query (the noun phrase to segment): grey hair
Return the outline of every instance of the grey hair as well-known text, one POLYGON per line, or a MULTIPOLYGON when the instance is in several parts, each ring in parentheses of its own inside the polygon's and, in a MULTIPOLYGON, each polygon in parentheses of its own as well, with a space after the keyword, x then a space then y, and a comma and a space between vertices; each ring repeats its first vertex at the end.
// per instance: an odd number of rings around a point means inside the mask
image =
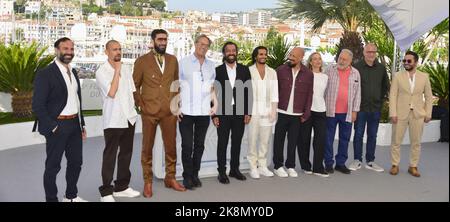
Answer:
POLYGON ((204 34, 200 34, 202 35, 198 35, 195 39, 194 43, 198 43, 201 38, 206 38, 208 40, 209 44, 209 47, 212 43, 212 42, 210 38, 206 35, 204 34))
POLYGON ((340 54, 340 55, 345 52, 349 55, 350 55, 350 56, 353 60, 353 52, 351 50, 347 49, 342 49, 341 53, 340 54))

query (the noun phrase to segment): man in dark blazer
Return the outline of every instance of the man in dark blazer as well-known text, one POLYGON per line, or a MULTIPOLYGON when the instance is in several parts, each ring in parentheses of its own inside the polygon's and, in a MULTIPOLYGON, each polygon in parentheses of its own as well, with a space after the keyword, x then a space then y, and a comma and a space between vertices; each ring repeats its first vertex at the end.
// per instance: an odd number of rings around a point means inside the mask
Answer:
POLYGON ((226 174, 226 156, 229 137, 231 130, 231 155, 229 176, 234 177, 239 180, 245 180, 246 178, 239 170, 241 143, 245 128, 245 124, 249 123, 251 118, 252 98, 252 90, 251 77, 249 68, 236 62, 237 58, 238 49, 236 44, 232 42, 226 42, 223 47, 222 51, 224 58, 224 63, 216 68, 216 81, 215 86, 218 96, 218 105, 217 115, 213 116, 213 122, 217 129, 218 138, 217 149, 217 154, 218 170, 219 174, 218 179, 220 183, 228 184, 229 180, 226 174))
POLYGON ((85 125, 81 107, 81 91, 79 79, 75 70, 70 67, 70 63, 74 56, 74 43, 68 38, 64 37, 56 41, 54 45, 56 54, 55 61, 38 72, 34 81, 34 91, 32 105, 33 111, 37 118, 33 131, 38 127, 38 131, 46 138, 46 155, 44 178, 44 187, 47 202, 58 202, 57 194, 56 177, 61 168, 60 165, 64 152, 67 160, 66 177, 67 186, 63 202, 87 202, 78 196, 77 183, 81 169, 82 161, 82 139, 86 139, 85 125))

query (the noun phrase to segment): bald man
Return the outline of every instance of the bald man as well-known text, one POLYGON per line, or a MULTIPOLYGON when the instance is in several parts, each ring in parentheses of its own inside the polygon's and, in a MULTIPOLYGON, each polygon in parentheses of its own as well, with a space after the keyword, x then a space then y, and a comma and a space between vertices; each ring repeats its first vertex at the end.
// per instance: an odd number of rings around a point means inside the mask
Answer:
POLYGON ((114 197, 136 197, 141 194, 129 187, 131 173, 129 168, 132 156, 135 125, 138 115, 135 109, 133 93, 136 89, 134 84, 130 67, 128 69, 122 66, 121 57, 122 56, 120 43, 114 40, 109 40, 105 47, 105 53, 109 58, 104 64, 100 66, 96 73, 96 82, 100 90, 103 100, 103 123, 105 146, 103 153, 102 170, 102 185, 99 189, 101 195, 100 202, 115 202, 114 197), (114 186, 110 185, 113 179, 116 160, 118 161, 117 178, 114 182, 114 186))
POLYGON ((354 161, 349 166, 349 170, 356 171, 362 167, 363 158, 363 138, 367 124, 367 138, 365 160, 366 161, 365 168, 378 172, 382 172, 385 170, 382 167, 375 163, 375 153, 377 133, 380 119, 381 117, 381 110, 384 101, 387 97, 389 88, 389 78, 385 66, 377 61, 377 46, 371 42, 365 45, 363 53, 364 59, 355 64, 354 67, 359 71, 361 79, 361 106, 355 122, 355 132, 353 141, 354 155, 354 161))
POLYGON ((289 54, 287 63, 277 68, 278 87, 279 91, 278 116, 278 122, 276 123, 274 139, 274 152, 273 156, 274 168, 274 173, 280 177, 297 177, 298 175, 295 169, 295 156, 297 140, 300 128, 300 123, 306 121, 310 116, 313 92, 313 74, 302 62, 304 55, 304 49, 296 47, 289 54), (284 144, 286 133, 288 137, 287 154, 287 158, 284 164, 284 144), (286 171, 283 166, 287 167, 287 173, 286 171))

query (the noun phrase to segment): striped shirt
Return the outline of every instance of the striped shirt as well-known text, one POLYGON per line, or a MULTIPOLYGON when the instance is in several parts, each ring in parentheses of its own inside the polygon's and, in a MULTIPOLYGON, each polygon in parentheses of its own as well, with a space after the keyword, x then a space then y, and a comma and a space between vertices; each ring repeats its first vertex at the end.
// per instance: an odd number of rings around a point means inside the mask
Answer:
MULTIPOLYGON (((348 107, 346 119, 347 122, 352 122, 352 112, 359 112, 360 108, 361 96, 361 87, 360 74, 356 68, 352 67, 350 73, 348 80, 348 102, 347 107, 348 107)), ((326 101, 326 113, 327 117, 335 117, 335 113, 336 104, 340 82, 339 74, 338 70, 337 65, 332 65, 326 70, 325 74, 328 75, 328 85, 325 97, 326 101)))

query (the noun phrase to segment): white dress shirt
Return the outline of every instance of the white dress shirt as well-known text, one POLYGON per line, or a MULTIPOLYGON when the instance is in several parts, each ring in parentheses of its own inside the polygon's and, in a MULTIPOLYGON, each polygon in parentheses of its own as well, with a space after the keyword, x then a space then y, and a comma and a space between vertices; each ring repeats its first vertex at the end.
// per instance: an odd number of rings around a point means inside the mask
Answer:
MULTIPOLYGON (((412 79, 409 73, 408 71, 408 78, 410 86, 410 91, 412 95, 413 92, 415 87, 416 77, 415 73, 414 72, 412 79)), ((410 107, 410 109, 413 109, 413 106, 411 102, 410 107)))
POLYGON ((184 114, 194 116, 208 116, 211 108, 211 92, 216 75, 214 62, 206 58, 201 65, 197 57, 192 54, 183 58, 179 63, 179 70, 181 106, 181 112, 184 114))
MULTIPOLYGON (((237 64, 235 61, 233 68, 229 67, 229 66, 226 62, 227 75, 228 75, 232 90, 234 88, 236 77, 236 72, 237 64)), ((230 104, 234 105, 235 104, 234 99, 234 97, 232 97, 232 103, 230 104)))
POLYGON ((120 73, 119 84, 118 89, 114 98, 108 96, 115 71, 109 62, 106 62, 100 66, 96 73, 96 82, 102 95, 104 103, 103 104, 103 129, 112 128, 128 128, 128 122, 133 125, 136 123, 137 115, 133 94, 136 90, 131 72, 132 68, 130 66, 122 65, 120 73))
POLYGON ((69 64, 68 70, 58 59, 55 60, 55 61, 62 75, 67 87, 68 96, 67 98, 67 102, 64 108, 60 114, 61 115, 73 115, 79 113, 80 109, 80 102, 78 96, 78 84, 72 71, 72 69, 69 64), (67 72, 68 71, 70 72, 70 78, 67 72))
POLYGON ((278 84, 276 71, 266 65, 265 68, 265 74, 264 79, 262 79, 255 64, 249 67, 252 81, 253 93, 253 102, 252 115, 260 117, 260 126, 271 126, 275 124, 275 122, 270 122, 269 117, 270 113, 272 110, 272 103, 276 103, 279 101, 278 96, 278 84))
POLYGON ((326 110, 325 97, 325 91, 327 87, 328 80, 328 76, 322 73, 314 73, 314 74, 313 97, 311 109, 311 111, 318 112, 325 112, 326 110))

